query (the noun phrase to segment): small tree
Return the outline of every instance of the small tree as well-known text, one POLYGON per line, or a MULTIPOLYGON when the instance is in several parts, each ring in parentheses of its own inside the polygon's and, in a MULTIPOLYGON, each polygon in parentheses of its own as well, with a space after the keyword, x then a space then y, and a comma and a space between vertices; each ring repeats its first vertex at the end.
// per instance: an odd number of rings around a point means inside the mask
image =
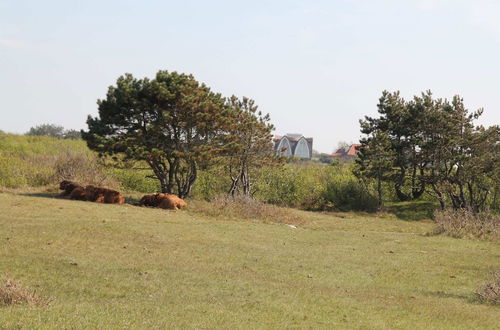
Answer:
POLYGON ((382 183, 388 180, 392 171, 394 155, 390 147, 390 140, 385 132, 377 132, 377 133, 362 140, 362 146, 356 160, 356 166, 354 172, 359 178, 370 178, 375 179, 377 193, 378 207, 379 211, 383 205, 383 188, 382 183))
POLYGON ((89 130, 83 133, 83 137, 91 149, 107 154, 124 154, 126 159, 145 161, 151 167, 155 177, 159 180, 162 193, 173 193, 174 189, 181 198, 187 197, 197 177, 198 167, 216 154, 221 150, 221 138, 227 125, 228 118, 224 100, 220 95, 212 92, 206 85, 198 83, 193 76, 175 72, 159 71, 153 79, 136 79, 130 74, 119 77, 115 86, 110 86, 106 98, 98 101, 98 117, 89 116, 87 122, 89 130))
MULTIPOLYGON (((369 137, 373 136, 382 132, 386 135, 389 141, 390 148, 393 152, 392 167, 391 173, 387 175, 387 180, 393 183, 396 194, 401 201, 409 200, 418 198, 425 192, 425 182, 423 179, 423 173, 426 163, 421 159, 419 148, 420 139, 419 130, 418 109, 411 106, 411 102, 407 102, 401 97, 399 92, 391 93, 384 91, 377 106, 380 117, 376 118, 368 117, 360 121, 362 133, 369 137)), ((362 148, 365 147, 363 140, 361 140, 362 148)))
POLYGON ((487 129, 481 126, 475 126, 473 121, 482 114, 482 109, 472 113, 465 108, 462 98, 455 96, 451 102, 444 100, 435 100, 433 107, 422 116, 422 134, 423 138, 422 151, 428 162, 425 180, 432 188, 431 194, 437 197, 443 210, 448 202, 454 209, 468 209, 476 213, 485 209, 490 195, 494 198, 499 185, 498 169, 500 165, 500 156, 498 143, 500 139, 499 126, 493 126, 487 129))
POLYGON ((499 141, 500 137, 498 125, 488 128, 474 125, 474 120, 480 117, 482 109, 471 113, 465 108, 462 97, 456 96, 450 101, 441 99, 434 99, 429 91, 408 102, 402 99, 397 92, 393 93, 384 92, 378 105, 381 116, 377 118, 366 117, 361 123, 361 132, 367 135, 361 140, 362 148, 358 160, 359 172, 363 176, 377 179, 379 189, 381 181, 392 182, 399 199, 418 198, 425 191, 425 187, 430 187, 427 192, 436 197, 443 209, 449 205, 456 209, 468 209, 474 212, 482 211, 489 205, 496 206, 496 198, 499 187, 498 169, 500 165, 499 141))
POLYGON ((264 165, 273 163, 277 158, 272 147, 272 131, 274 128, 270 121, 269 114, 264 115, 256 109, 258 108, 254 101, 245 97, 238 99, 235 95, 227 100, 226 105, 231 111, 231 120, 228 132, 224 139, 225 166, 231 179, 232 183, 228 194, 235 195, 241 187, 243 195, 250 196, 252 187, 252 171, 264 165))

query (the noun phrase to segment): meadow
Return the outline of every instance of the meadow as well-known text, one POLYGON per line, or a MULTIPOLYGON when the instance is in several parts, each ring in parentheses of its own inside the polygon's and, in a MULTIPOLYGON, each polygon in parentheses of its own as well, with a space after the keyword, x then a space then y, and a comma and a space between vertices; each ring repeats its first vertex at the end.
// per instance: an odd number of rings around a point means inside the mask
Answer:
POLYGON ((354 328, 491 329, 497 327, 500 314, 498 306, 480 303, 473 292, 489 278, 489 274, 499 262, 500 246, 495 242, 430 235, 435 225, 431 220, 404 220, 390 214, 341 213, 290 211, 302 220, 296 229, 285 224, 202 214, 193 207, 183 211, 168 211, 127 205, 108 205, 59 199, 53 189, 33 188, 29 189, 4 189, 0 194, 0 273, 3 280, 12 279, 47 303, 41 306, 22 304, 0 307, 0 329, 66 328, 354 328))
MULTIPOLYGON (((256 179, 256 199, 230 200, 223 196, 227 183, 221 168, 202 171, 186 210, 172 211, 132 206, 144 193, 158 191, 155 180, 147 178, 148 169, 134 170, 126 164, 109 164, 87 149, 83 141, 0 134, 0 329, 162 328, 364 328, 489 329, 498 327, 499 306, 481 301, 476 293, 499 270, 500 244, 489 236, 457 238, 438 233, 436 223, 431 219, 435 205, 430 201, 387 203, 385 213, 352 212, 366 196, 347 167, 289 163, 285 167, 264 169, 256 179), (128 205, 112 205, 66 200, 58 197, 57 181, 67 177, 86 183, 100 184, 119 189, 125 193, 128 205)), ((366 206, 373 206, 373 199, 365 198, 366 206)))

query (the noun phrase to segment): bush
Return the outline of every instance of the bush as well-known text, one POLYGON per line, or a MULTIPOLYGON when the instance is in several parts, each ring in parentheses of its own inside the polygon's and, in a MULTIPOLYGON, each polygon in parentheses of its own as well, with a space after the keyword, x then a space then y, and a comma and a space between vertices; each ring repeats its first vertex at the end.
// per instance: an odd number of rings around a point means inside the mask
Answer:
POLYGON ((110 175, 116 179, 124 189, 131 191, 135 191, 145 193, 151 193, 160 191, 160 185, 157 179, 151 178, 147 176, 154 174, 149 170, 126 169, 110 168, 109 171, 110 175))
POLYGON ((332 173, 329 179, 326 183, 326 187, 323 197, 327 206, 336 210, 343 211, 360 211, 375 212, 378 207, 378 202, 376 197, 372 194, 367 186, 366 186, 356 178, 349 167, 345 166, 338 166, 336 172, 332 173))
POLYGON ((500 240, 500 215, 490 212, 486 212, 474 213, 468 210, 446 210, 444 211, 436 211, 434 214, 434 218, 437 225, 436 233, 440 234, 443 233, 453 237, 460 238, 469 236, 484 239, 497 241, 500 240))
MULTIPOLYGON (((291 207, 309 210, 320 210, 335 209, 345 211, 355 210, 374 211, 377 207, 377 201, 359 181, 355 178, 348 164, 332 166, 300 162, 302 163, 290 163, 280 167, 265 167, 253 174, 253 198, 264 203, 287 207, 291 207)), ((221 167, 208 170, 200 171, 198 180, 193 187, 192 196, 197 199, 212 200, 218 196, 226 194, 230 186, 230 181, 221 167)))
POLYGON ((498 271, 493 273, 491 282, 487 283, 478 289, 475 293, 479 300, 483 302, 488 303, 495 305, 500 305, 500 271, 498 271))
POLYGON ((38 306, 43 306, 48 303, 46 300, 42 299, 36 295, 34 291, 28 290, 24 288, 19 284, 12 280, 8 279, 4 283, 0 284, 0 306, 6 306, 27 303, 31 305, 38 306))
POLYGON ((287 164, 282 167, 263 168, 257 177, 254 185, 255 193, 255 198, 267 203, 290 207, 295 207, 310 210, 324 209, 324 204, 323 195, 325 188, 325 183, 335 168, 331 166, 300 164, 287 164))
POLYGON ((54 173, 55 181, 59 182, 63 180, 69 180, 78 182, 84 184, 92 184, 102 186, 118 188, 119 186, 118 182, 112 176, 108 174, 100 163, 98 158, 93 154, 67 153, 65 154, 61 154, 57 156, 54 165, 54 173))
POLYGON ((194 199, 211 200, 222 195, 227 194, 231 185, 230 179, 224 169, 220 167, 214 167, 198 171, 198 177, 195 183, 192 188, 191 195, 194 199))
POLYGON ((104 168, 99 162, 95 154, 88 150, 83 141, 69 140, 61 140, 53 137, 43 136, 22 136, 11 134, 0 134, 0 186, 4 187, 15 188, 26 186, 40 186, 54 184, 65 179, 79 181, 83 183, 102 184, 116 187, 118 183, 105 173, 104 168))

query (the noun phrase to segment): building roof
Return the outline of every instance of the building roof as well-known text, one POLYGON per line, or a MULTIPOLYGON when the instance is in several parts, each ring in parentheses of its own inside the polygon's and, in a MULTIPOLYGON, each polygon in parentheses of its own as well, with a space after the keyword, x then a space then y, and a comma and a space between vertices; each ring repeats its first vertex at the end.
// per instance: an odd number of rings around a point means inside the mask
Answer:
POLYGON ((359 151, 359 146, 360 148, 361 144, 351 144, 347 150, 343 148, 339 148, 335 153, 331 154, 332 157, 352 157, 356 156, 359 151))
MULTIPOLYGON (((287 152, 288 156, 297 156, 302 158, 306 158, 311 159, 312 155, 313 138, 311 137, 306 138, 301 134, 294 134, 288 133, 283 136, 279 136, 277 135, 273 137, 274 149, 281 153, 278 149, 285 140, 289 147, 287 152), (308 156, 306 157, 302 156, 298 156, 297 147, 301 145, 302 142, 306 142, 306 147, 308 151, 308 156)), ((300 147, 303 154, 303 147, 300 147)))

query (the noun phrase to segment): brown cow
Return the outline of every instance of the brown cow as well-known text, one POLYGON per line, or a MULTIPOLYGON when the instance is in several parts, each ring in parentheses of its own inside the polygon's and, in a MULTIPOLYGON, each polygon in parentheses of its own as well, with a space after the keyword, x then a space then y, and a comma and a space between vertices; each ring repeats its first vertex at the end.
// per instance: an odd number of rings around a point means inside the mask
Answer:
POLYGON ((85 186, 85 195, 87 200, 100 203, 121 204, 125 204, 125 200, 124 196, 117 191, 110 189, 101 187, 97 187, 92 185, 85 186))
POLYGON ((70 199, 75 200, 83 200, 83 201, 87 200, 86 197, 85 190, 86 189, 81 186, 76 186, 71 192, 69 196, 70 199))
POLYGON ((159 203, 158 194, 150 194, 148 195, 144 195, 139 202, 139 205, 144 206, 146 206, 157 207, 159 203))
POLYGON ((152 194, 143 196, 140 201, 139 205, 155 207, 159 207, 159 208, 176 210, 183 207, 187 207, 187 203, 176 195, 172 194, 156 193, 158 194, 152 194))
POLYGON ((175 210, 179 209, 183 207, 187 207, 187 203, 184 200, 173 194, 161 194, 160 198, 162 199, 158 206, 160 208, 167 209, 171 209, 175 210))
POLYGON ((83 186, 75 182, 67 180, 64 180, 60 182, 59 188, 64 191, 60 194, 61 197, 70 196, 71 192, 76 188, 78 187, 83 188, 83 186))

